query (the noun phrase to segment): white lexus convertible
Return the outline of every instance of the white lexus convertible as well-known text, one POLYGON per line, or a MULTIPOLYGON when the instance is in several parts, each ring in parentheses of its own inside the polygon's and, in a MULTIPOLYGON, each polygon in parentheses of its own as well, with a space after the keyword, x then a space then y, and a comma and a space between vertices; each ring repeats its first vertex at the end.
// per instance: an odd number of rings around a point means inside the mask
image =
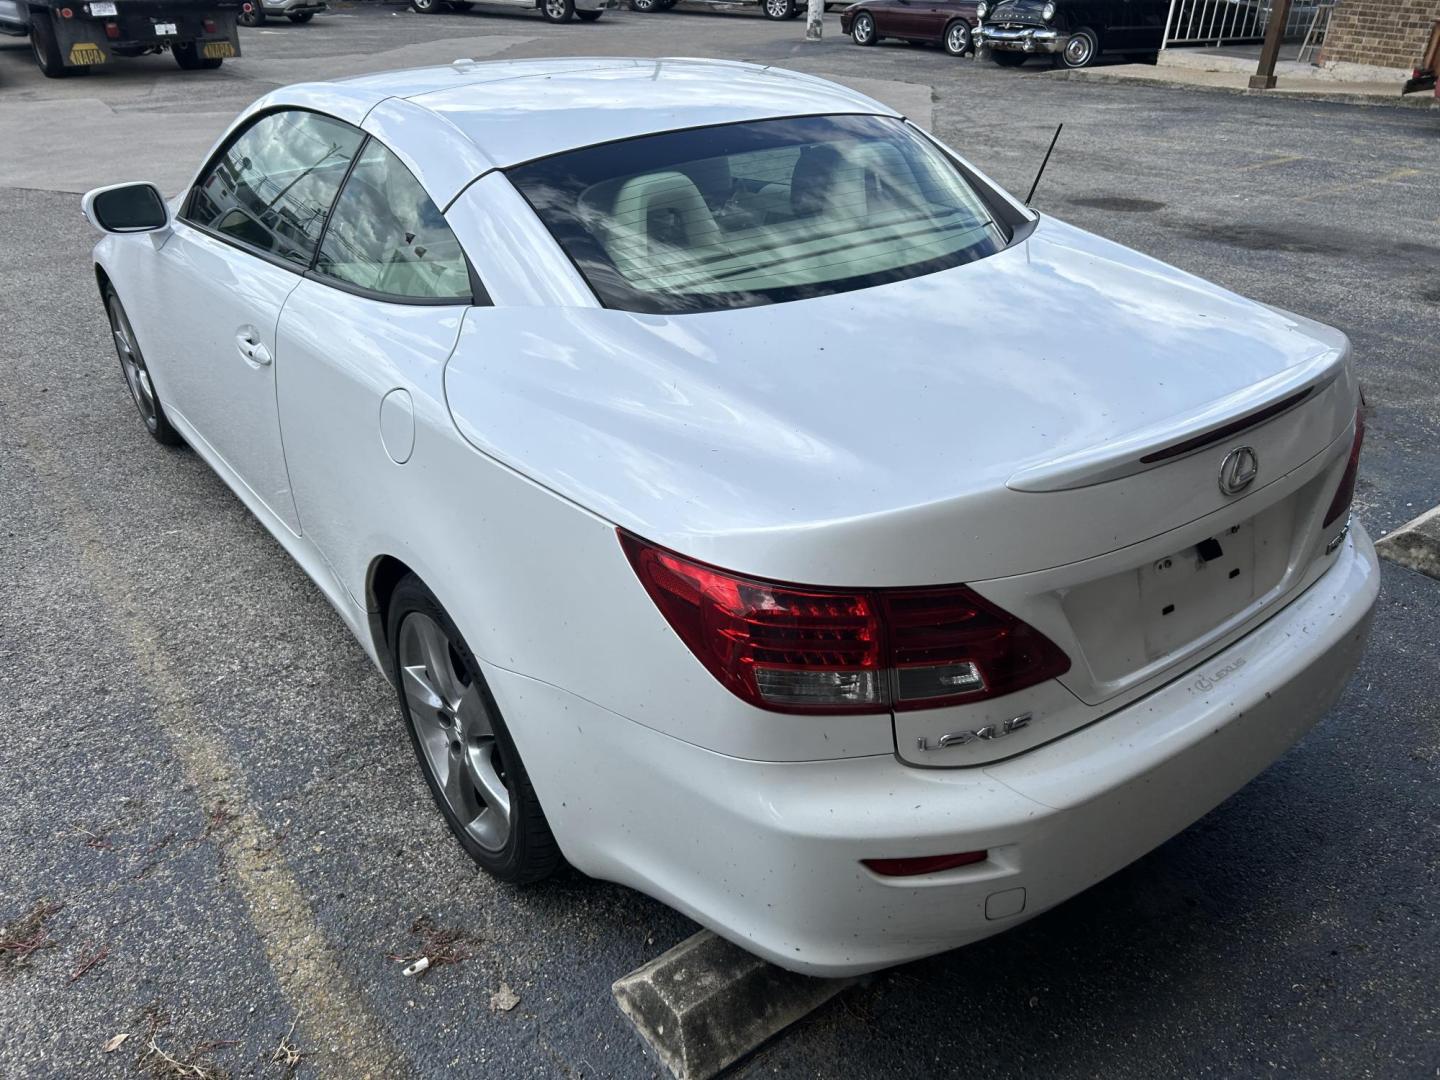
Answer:
POLYGON ((577 59, 455 65, 278 89, 242 114, 173 202, 141 183, 90 192, 85 215, 104 232, 93 261, 125 376, 146 427, 161 443, 193 446, 291 552, 393 683, 437 807, 476 862, 506 881, 537 880, 561 863, 648 892, 777 964, 823 976, 861 972, 977 940, 1042 912, 1127 864, 1200 817, 1274 760, 1331 707, 1362 653, 1379 580, 1371 542, 1348 517, 1361 440, 1358 387, 1342 333, 1243 298, 1022 206, 956 153, 878 102, 805 74, 718 61, 577 59))

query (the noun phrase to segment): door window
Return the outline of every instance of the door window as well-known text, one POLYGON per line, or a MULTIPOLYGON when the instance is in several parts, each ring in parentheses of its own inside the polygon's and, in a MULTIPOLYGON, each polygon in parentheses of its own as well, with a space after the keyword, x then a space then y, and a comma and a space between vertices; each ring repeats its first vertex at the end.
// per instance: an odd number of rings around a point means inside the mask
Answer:
POLYGON ((471 303, 472 295, 469 267, 461 247, 439 210, 397 156, 373 139, 361 153, 337 201, 315 265, 316 272, 364 291, 401 299, 471 303))
POLYGON ((289 110, 264 115, 235 138, 196 185, 185 219, 248 247, 302 267, 309 266, 335 195, 365 135, 345 123, 312 112, 289 110))

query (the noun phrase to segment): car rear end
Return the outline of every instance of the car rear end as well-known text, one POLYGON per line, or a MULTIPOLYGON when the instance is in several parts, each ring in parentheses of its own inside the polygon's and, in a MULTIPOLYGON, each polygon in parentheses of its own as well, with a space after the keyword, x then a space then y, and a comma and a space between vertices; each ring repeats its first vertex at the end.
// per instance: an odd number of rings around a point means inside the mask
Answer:
MULTIPOLYGON (((1065 225, 986 199, 1003 224, 976 240, 969 206, 913 162, 926 156, 895 123, 828 119, 654 136, 634 170, 617 172, 609 152, 582 150, 478 181, 451 212, 463 231, 470 200, 528 197, 557 240, 546 281, 575 272, 609 304, 558 306, 536 345, 521 310, 471 313, 445 375, 446 399, 461 435, 485 454, 594 513, 512 555, 486 547, 487 559, 541 565, 555 611, 536 615, 523 576, 474 607, 516 619, 486 676, 507 716, 563 851, 580 870, 642 888, 772 961, 818 975, 854 974, 974 941, 1047 909, 1134 860, 1212 809, 1286 750, 1333 705, 1363 652, 1379 581, 1373 545, 1349 517, 1363 433, 1359 391, 1344 334, 1249 301, 1065 225), (785 231, 798 222, 826 243, 815 251, 785 231), (948 230, 957 235, 947 269, 933 261, 948 230), (883 245, 890 213, 910 246, 883 245), (733 145, 718 185, 712 154, 733 145), (910 167, 920 181, 891 193, 910 167)), ((491 229, 479 271, 503 296, 520 257, 491 229)), ((526 253, 549 250, 538 229, 525 235, 526 253)))
POLYGON ((79 3, 50 5, 48 19, 63 62, 70 67, 98 66, 115 57, 127 57, 191 47, 200 59, 220 60, 241 55, 236 20, 240 0, 83 0, 79 3))

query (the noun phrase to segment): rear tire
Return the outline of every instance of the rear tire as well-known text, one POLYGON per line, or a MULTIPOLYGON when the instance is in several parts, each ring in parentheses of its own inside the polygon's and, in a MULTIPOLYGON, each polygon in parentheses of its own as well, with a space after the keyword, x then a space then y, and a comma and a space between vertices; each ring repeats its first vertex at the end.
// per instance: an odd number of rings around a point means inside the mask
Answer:
POLYGON ((303 24, 308 23, 314 18, 314 12, 301 12, 299 13, 287 14, 287 18, 294 24, 303 24))
POLYGON ((852 41, 858 46, 871 46, 877 43, 879 38, 873 16, 868 12, 861 12, 856 15, 852 24, 851 33, 852 41))
POLYGON ((761 0, 762 12, 766 18, 774 20, 783 20, 792 18, 797 10, 794 0, 761 0))
POLYGON ((1007 67, 1018 67, 1024 64, 1029 55, 1019 52, 997 51, 992 50, 991 58, 997 65, 1007 67))
POLYGON ((260 0, 252 0, 250 11, 245 11, 243 5, 237 16, 237 23, 241 26, 252 28, 262 26, 266 21, 266 16, 260 5, 260 0))
POLYGON ((201 56, 198 43, 190 42, 172 46, 172 54, 178 66, 184 70, 212 70, 220 67, 223 62, 223 58, 210 58, 201 56))
POLYGON ((398 697, 420 768, 439 810, 462 847, 485 871, 506 882, 530 883, 551 874, 564 862, 522 761, 474 657, 457 628, 433 594, 412 574, 401 580, 391 597, 387 621, 387 639, 399 685, 398 697))
POLYGON ((964 21, 957 19, 946 28, 942 42, 944 50, 951 56, 961 57, 971 50, 972 44, 972 37, 970 27, 964 21))
POLYGON ((77 69, 67 67, 57 45, 52 28, 47 21, 48 16, 44 14, 32 15, 29 32, 32 55, 44 76, 48 78, 64 78, 77 69))

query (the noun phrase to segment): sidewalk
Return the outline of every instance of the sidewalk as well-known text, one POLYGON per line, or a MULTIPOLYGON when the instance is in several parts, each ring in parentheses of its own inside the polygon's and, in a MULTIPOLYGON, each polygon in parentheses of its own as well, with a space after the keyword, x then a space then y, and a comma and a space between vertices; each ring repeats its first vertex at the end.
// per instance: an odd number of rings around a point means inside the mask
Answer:
POLYGON ((1440 104, 1432 90, 1402 95, 1403 74, 1392 76, 1384 69, 1371 69, 1374 75, 1384 78, 1366 77, 1370 72, 1341 73, 1286 59, 1276 63, 1277 86, 1268 90, 1252 90, 1247 83, 1256 70, 1256 58, 1237 54, 1241 50, 1170 49, 1161 53, 1159 64, 1115 64, 1077 70, 1058 69, 1048 74, 1054 78, 1114 82, 1127 82, 1238 93, 1365 104, 1433 108, 1440 104))

